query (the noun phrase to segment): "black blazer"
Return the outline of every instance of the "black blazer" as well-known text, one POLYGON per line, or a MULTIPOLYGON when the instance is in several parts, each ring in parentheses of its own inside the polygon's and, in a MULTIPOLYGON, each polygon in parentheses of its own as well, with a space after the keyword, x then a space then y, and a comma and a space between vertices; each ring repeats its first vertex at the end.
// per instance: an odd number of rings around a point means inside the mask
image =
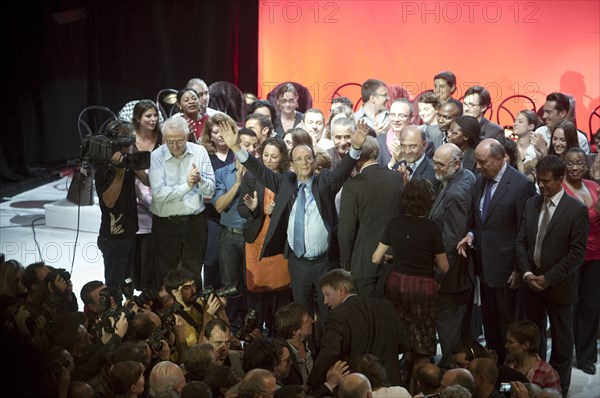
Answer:
POLYGON ((505 133, 503 128, 499 125, 483 117, 480 123, 481 133, 482 139, 490 138, 494 138, 500 142, 503 143, 506 139, 505 133))
POLYGON ((356 359, 365 354, 369 353, 378 357, 382 365, 386 370, 389 382, 393 385, 400 385, 401 381, 400 370, 398 358, 404 340, 400 327, 396 310, 389 300, 377 298, 366 298, 354 295, 349 297, 342 303, 328 312, 325 324, 319 352, 308 380, 309 386, 317 386, 324 383, 328 369, 338 360, 345 360, 352 368, 356 359))
MULTIPOLYGON (((296 197, 298 189, 296 174, 288 170, 282 174, 273 172, 253 157, 249 157, 243 164, 256 178, 261 183, 275 193, 275 206, 271 215, 271 221, 265 238, 265 242, 261 252, 261 258, 268 257, 283 253, 287 254, 287 230, 290 212, 296 197)), ((336 261, 339 257, 339 249, 337 237, 337 230, 338 218, 334 201, 336 193, 341 189, 343 183, 350 175, 357 161, 349 156, 345 156, 336 169, 332 171, 325 169, 315 175, 312 185, 312 192, 315 198, 317 207, 329 234, 328 249, 328 256, 330 261, 336 261)))
POLYGON ((429 214, 429 218, 435 221, 441 226, 444 244, 449 264, 449 270, 442 278, 439 293, 458 293, 473 287, 475 282, 474 270, 471 255, 466 258, 458 254, 456 247, 458 243, 467 233, 469 229, 469 222, 473 209, 471 192, 475 183, 475 175, 467 169, 462 169, 451 179, 438 195, 429 214))
POLYGON ((400 214, 400 200, 403 184, 403 180, 401 175, 377 164, 373 164, 365 168, 357 175, 344 183, 341 198, 338 232, 340 250, 341 264, 344 269, 351 271, 353 278, 371 278, 377 276, 378 267, 372 264, 371 258, 380 240, 382 232, 390 219, 400 214))
POLYGON ((516 245, 515 241, 520 227, 523 211, 527 199, 535 194, 535 186, 523 174, 508 165, 505 172, 492 197, 487 210, 485 219, 482 220, 479 207, 485 183, 485 178, 481 175, 476 176, 476 182, 473 192, 473 227, 475 238, 476 255, 474 261, 476 271, 488 286, 500 288, 508 286, 508 280, 512 272, 517 270, 516 245))
MULTIPOLYGON (((543 201, 542 194, 528 199, 517 241, 518 263, 521 276, 526 272, 532 272, 536 275, 544 275, 549 286, 540 293, 551 303, 560 304, 572 304, 576 302, 578 289, 577 270, 583 264, 590 225, 588 211, 585 205, 565 192, 557 206, 548 226, 542 245, 540 264, 540 270, 534 265, 533 258, 540 214, 543 201)), ((529 294, 535 293, 524 283, 524 293, 529 294)))

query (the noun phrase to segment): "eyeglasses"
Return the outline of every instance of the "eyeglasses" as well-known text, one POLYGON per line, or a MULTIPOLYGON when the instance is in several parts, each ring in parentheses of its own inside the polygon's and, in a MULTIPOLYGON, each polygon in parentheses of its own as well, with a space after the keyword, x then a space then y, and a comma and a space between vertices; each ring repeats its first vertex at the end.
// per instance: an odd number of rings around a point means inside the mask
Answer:
POLYGON ((177 144, 178 145, 182 145, 182 144, 187 141, 184 139, 181 139, 177 140, 166 140, 165 143, 170 146, 177 144))
POLYGON ((463 102, 463 105, 469 108, 471 108, 476 107, 482 105, 480 104, 479 104, 463 102))
POLYGON ((377 93, 373 94, 376 96, 386 97, 384 98, 389 98, 387 93, 383 94, 377 93))
POLYGON ((283 99, 279 101, 280 103, 285 104, 292 104, 296 102, 298 100, 295 98, 293 99, 283 99))
POLYGON ((448 136, 462 134, 462 132, 461 131, 449 130, 448 130, 447 134, 448 136))
POLYGON ((297 158, 292 160, 292 162, 297 163, 302 163, 304 162, 309 163, 313 161, 315 159, 311 156, 306 156, 303 158, 297 158))
POLYGON ((575 167, 576 166, 579 168, 586 168, 587 166, 587 164, 585 162, 581 161, 582 162, 571 163, 573 162, 568 162, 566 163, 566 167, 567 169, 571 169, 575 167))
POLYGON ((435 162, 434 160, 434 167, 441 168, 443 168, 449 165, 459 159, 453 159, 447 163, 435 162))

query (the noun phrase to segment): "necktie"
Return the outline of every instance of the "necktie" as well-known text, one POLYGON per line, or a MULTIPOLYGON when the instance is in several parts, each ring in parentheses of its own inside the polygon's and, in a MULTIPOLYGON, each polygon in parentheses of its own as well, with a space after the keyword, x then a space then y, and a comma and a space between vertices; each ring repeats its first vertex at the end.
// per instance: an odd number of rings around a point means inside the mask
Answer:
POLYGON ((296 202, 296 209, 294 223, 294 246, 293 250, 297 257, 302 257, 305 253, 304 221, 305 215, 305 204, 306 200, 305 197, 304 188, 307 184, 300 184, 297 195, 296 202))
POLYGON ((482 220, 485 218, 486 212, 489 205, 489 203, 491 199, 491 192, 493 184, 497 181, 491 178, 488 178, 486 184, 486 188, 483 202, 481 214, 482 220))
POLYGON ((534 251, 534 263, 539 269, 540 267, 541 248, 550 220, 550 214, 549 209, 552 203, 549 198, 545 198, 542 207, 541 216, 542 218, 539 227, 537 235, 536 240, 534 251))

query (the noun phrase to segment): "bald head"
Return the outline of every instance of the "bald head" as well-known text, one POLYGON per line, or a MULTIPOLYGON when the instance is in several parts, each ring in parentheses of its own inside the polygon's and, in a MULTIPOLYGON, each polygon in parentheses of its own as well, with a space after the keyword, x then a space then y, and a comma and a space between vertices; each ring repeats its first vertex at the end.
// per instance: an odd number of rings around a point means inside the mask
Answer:
POLYGON ((408 125, 402 129, 400 136, 401 150, 405 158, 408 163, 414 163, 420 159, 424 155, 426 144, 426 133, 417 126, 413 125, 408 125))
POLYGON ((477 162, 477 165, 483 177, 490 178, 494 178, 501 170, 505 163, 505 157, 506 153, 503 146, 495 139, 489 138, 481 141, 477 146, 475 150, 475 158, 477 162))
POLYGON ((339 392, 338 396, 341 398, 368 398, 372 397, 372 392, 370 383, 366 376, 360 373, 352 373, 342 378, 339 387, 339 392))
POLYGON ((467 369, 457 368, 455 369, 451 369, 445 372, 442 378, 440 385, 440 392, 444 390, 447 387, 453 385, 460 385, 464 387, 469 390, 472 395, 475 391, 475 381, 473 375, 467 369))
POLYGON ((439 389, 441 377, 442 377, 440 368, 434 364, 427 363, 422 365, 417 368, 415 374, 415 378, 417 382, 419 387, 419 391, 424 393, 429 394, 433 393, 439 389))
POLYGON ((440 146, 435 152, 433 158, 435 176, 437 180, 445 184, 447 182, 462 169, 461 154, 459 147, 451 143, 447 143, 440 146))

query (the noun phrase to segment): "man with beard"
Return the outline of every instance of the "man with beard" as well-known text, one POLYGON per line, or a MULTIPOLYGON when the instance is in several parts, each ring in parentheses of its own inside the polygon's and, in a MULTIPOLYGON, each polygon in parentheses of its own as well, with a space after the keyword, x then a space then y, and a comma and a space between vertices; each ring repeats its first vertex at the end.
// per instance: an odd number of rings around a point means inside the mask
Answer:
POLYGON ((468 232, 472 208, 472 197, 470 193, 475 181, 475 175, 469 170, 463 169, 461 159, 461 151, 455 144, 442 144, 435 152, 433 160, 436 179, 442 183, 443 187, 436 199, 429 214, 429 218, 439 223, 442 229, 443 239, 450 268, 443 278, 438 292, 436 308, 436 324, 442 352, 442 357, 438 365, 441 369, 450 369, 452 360, 452 350, 461 340, 469 338, 471 308, 473 303, 473 290, 475 279, 472 261, 471 257, 463 257, 459 255, 456 248, 458 243, 468 232))
POLYGON ((447 133, 452 123, 455 119, 463 114, 463 108, 461 102, 452 98, 451 98, 441 106, 438 112, 438 128, 442 131, 443 135, 443 143, 447 143, 447 133))

